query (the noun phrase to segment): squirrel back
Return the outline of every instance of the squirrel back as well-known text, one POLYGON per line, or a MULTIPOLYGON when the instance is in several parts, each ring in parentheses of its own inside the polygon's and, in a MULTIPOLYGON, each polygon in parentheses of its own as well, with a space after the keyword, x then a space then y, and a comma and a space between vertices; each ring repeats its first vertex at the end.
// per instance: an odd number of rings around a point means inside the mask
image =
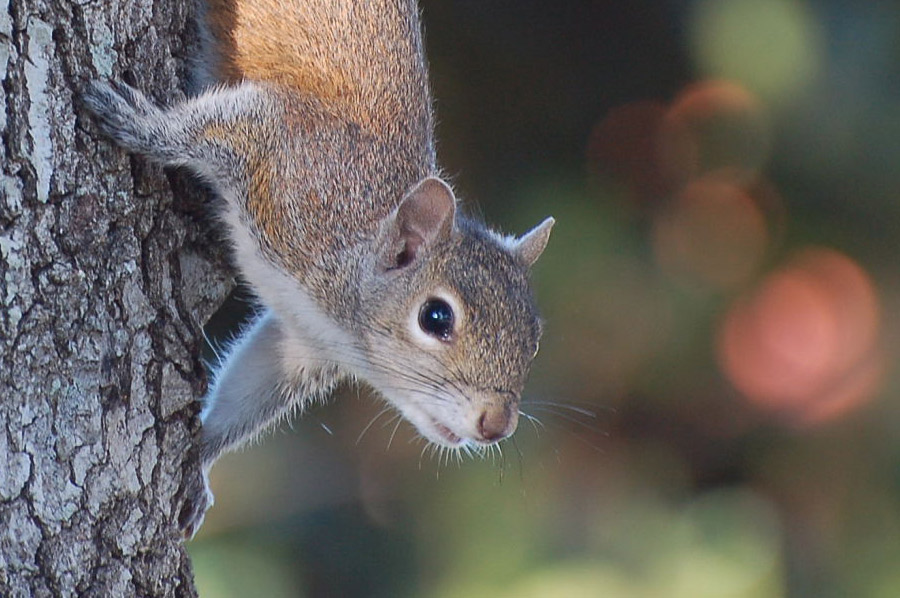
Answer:
POLYGON ((431 102, 416 0, 373 0, 363 3, 345 0, 204 0, 206 26, 203 62, 212 81, 232 84, 247 80, 269 83, 290 89, 292 93, 306 94, 340 116, 363 127, 378 130, 394 125, 398 120, 420 124, 431 129, 431 102))

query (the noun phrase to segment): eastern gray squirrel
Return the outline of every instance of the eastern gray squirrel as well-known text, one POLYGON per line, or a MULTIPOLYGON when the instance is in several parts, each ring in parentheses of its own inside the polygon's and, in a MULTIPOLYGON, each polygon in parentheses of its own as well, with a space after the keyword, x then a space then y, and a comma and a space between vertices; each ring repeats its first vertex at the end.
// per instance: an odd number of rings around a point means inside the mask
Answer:
POLYGON ((197 173, 222 199, 219 217, 227 229, 237 267, 266 309, 231 349, 205 398, 199 442, 202 474, 187 488, 179 522, 187 537, 194 535, 213 500, 206 474, 219 455, 257 434, 291 408, 323 396, 348 377, 367 383, 403 414, 427 441, 448 447, 481 447, 501 441, 516 429, 521 391, 539 344, 542 326, 529 285, 529 270, 545 248, 554 221, 550 217, 520 238, 505 236, 462 214, 436 163, 431 100, 416 0, 208 0, 203 11, 203 80, 221 82, 197 96, 162 110, 125 83, 93 82, 85 93, 85 102, 104 132, 126 150, 197 173))

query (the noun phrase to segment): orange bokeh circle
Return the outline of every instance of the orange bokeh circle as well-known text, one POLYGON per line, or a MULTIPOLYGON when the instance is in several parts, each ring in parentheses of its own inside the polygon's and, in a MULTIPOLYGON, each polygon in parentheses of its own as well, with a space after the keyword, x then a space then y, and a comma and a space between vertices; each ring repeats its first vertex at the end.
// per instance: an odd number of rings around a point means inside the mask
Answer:
POLYGON ((836 417, 872 397, 880 385, 882 365, 878 334, 880 316, 877 294, 868 274, 855 262, 843 254, 827 249, 808 249, 763 281, 754 292, 736 301, 727 314, 719 331, 718 356, 723 371, 734 386, 755 406, 780 414, 797 423, 813 423, 836 417))

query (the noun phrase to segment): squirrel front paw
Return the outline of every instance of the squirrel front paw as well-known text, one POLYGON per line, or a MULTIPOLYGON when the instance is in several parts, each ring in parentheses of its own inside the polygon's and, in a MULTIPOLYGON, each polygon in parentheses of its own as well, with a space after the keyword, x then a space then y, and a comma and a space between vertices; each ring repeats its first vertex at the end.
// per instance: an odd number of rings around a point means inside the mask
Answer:
POLYGON ((123 147, 134 152, 147 153, 153 143, 153 123, 160 110, 139 91, 124 83, 113 81, 108 82, 92 81, 87 85, 82 94, 82 98, 86 107, 92 112, 98 124, 105 134, 123 147))
POLYGON ((206 468, 202 468, 197 475, 193 475, 186 481, 182 491, 183 500, 178 520, 179 526, 183 533, 185 539, 192 539, 203 523, 206 511, 214 505, 214 496, 209 487, 208 473, 206 468))

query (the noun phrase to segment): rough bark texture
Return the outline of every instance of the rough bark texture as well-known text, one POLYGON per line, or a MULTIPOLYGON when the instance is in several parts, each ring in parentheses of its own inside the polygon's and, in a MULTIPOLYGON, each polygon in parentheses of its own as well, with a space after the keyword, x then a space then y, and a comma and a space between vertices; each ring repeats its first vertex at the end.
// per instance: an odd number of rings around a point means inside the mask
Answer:
POLYGON ((2 159, 0 177, 0 557, 0 596, 195 596, 190 565, 175 524, 181 478, 196 472, 191 440, 196 428, 196 400, 205 384, 199 353, 202 324, 230 288, 220 255, 212 255, 198 193, 184 193, 185 179, 126 155, 101 138, 77 99, 77 91, 89 77, 120 77, 166 102, 179 95, 185 79, 185 52, 191 36, 191 2, 184 0, 94 0, 90 2, 55 0, 0 0, 0 126, 2 159))

